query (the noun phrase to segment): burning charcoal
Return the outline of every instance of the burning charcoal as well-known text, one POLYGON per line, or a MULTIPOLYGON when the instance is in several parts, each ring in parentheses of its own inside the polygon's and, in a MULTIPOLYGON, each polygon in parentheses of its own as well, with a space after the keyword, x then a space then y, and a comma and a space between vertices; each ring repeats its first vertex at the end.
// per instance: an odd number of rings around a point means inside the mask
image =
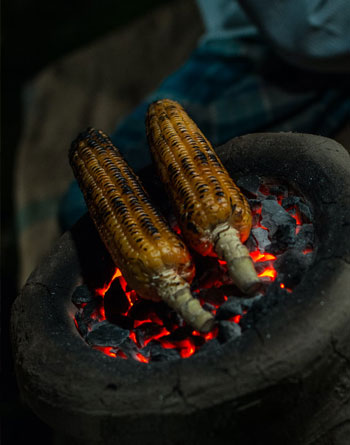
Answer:
POLYGON ((233 298, 228 298, 228 300, 223 303, 219 308, 216 315, 216 319, 219 320, 227 320, 232 317, 236 315, 242 315, 243 311, 241 305, 237 299, 233 298))
POLYGON ((199 347, 203 346, 206 341, 205 338, 199 335, 192 335, 191 339, 196 348, 201 348, 199 347))
POLYGON ((150 313, 154 313, 156 310, 156 303, 150 300, 141 299, 137 301, 136 301, 134 305, 131 308, 128 313, 129 316, 135 320, 140 320, 140 321, 149 319, 149 317, 150 313))
POLYGON ((313 221, 313 217, 311 209, 307 205, 302 202, 300 202, 298 206, 303 221, 307 222, 311 222, 313 221))
POLYGON ((151 359, 151 361, 171 361, 180 358, 180 356, 178 352, 174 347, 174 349, 168 348, 164 348, 163 346, 156 342, 152 342, 145 348, 144 349, 148 348, 151 359))
POLYGON ((186 326, 178 328, 168 337, 170 341, 175 341, 175 342, 184 340, 188 338, 191 334, 193 330, 193 328, 189 326, 186 326))
POLYGON ((265 200, 262 204, 262 213, 261 211, 262 219, 261 224, 269 230, 270 237, 274 236, 278 230, 282 231, 286 228, 289 233, 290 228, 295 232, 296 220, 284 210, 276 201, 270 200, 265 200))
POLYGON ((257 227, 258 228, 253 228, 251 232, 253 236, 257 243, 259 250, 263 253, 271 248, 271 242, 268 236, 269 232, 263 228, 257 227))
POLYGON ((127 337, 119 346, 119 350, 120 349, 130 358, 137 360, 137 359, 136 355, 139 353, 139 349, 135 343, 129 338, 131 337, 127 337))
POLYGON ((234 340, 240 336, 241 336, 241 328, 237 323, 226 321, 220 321, 219 324, 219 330, 218 339, 221 343, 229 341, 234 340))
POLYGON ((117 326, 106 321, 102 321, 94 326, 92 330, 88 334, 86 338, 87 342, 92 345, 97 346, 106 346, 117 347, 121 345, 129 335, 129 331, 121 328, 117 326))
POLYGON ((268 195, 266 198, 266 200, 272 200, 277 201, 277 196, 273 195, 268 195))
POLYGON ((154 338, 162 334, 164 335, 168 334, 164 327, 154 323, 144 323, 135 329, 136 337, 138 344, 142 346, 143 348, 145 344, 150 338, 154 338))
POLYGON ((275 263, 275 268, 279 273, 283 274, 283 278, 285 286, 290 288, 298 284, 309 265, 309 260, 308 256, 294 249, 291 249, 282 255, 275 263))
POLYGON ((239 188, 256 196, 257 196, 259 187, 260 185, 260 179, 257 175, 253 175, 251 176, 246 176, 239 178, 236 182, 239 188))
POLYGON ((300 200, 301 200, 300 197, 294 196, 290 196, 288 197, 283 199, 282 202, 282 207, 285 209, 296 205, 299 204, 300 200))
POLYGON ((314 229, 312 224, 305 224, 301 226, 299 231, 296 237, 295 248, 301 250, 303 250, 307 248, 311 248, 313 247, 314 239, 314 229))
POLYGON ((130 304, 128 299, 122 288, 118 279, 115 279, 112 283, 109 289, 106 293, 104 298, 105 306, 109 312, 119 313, 120 314, 124 314, 128 311, 130 304))
POLYGON ((86 285, 80 285, 74 290, 71 301, 77 306, 79 306, 85 303, 87 303, 93 300, 94 300, 95 296, 94 295, 89 289, 86 285))
POLYGON ((90 322, 96 319, 96 314, 99 308, 103 303, 102 298, 100 297, 95 297, 94 299, 87 303, 84 307, 82 311, 82 319, 86 321, 86 322, 90 322))

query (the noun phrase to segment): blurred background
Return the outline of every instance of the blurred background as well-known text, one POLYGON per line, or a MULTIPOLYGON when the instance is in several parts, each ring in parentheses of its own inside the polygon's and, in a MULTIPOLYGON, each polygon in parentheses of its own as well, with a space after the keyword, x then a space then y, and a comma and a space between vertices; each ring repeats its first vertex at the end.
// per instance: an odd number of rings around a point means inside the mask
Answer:
POLYGON ((3 0, 2 5, 2 40, 1 187, 1 211, 2 227, 1 246, 2 326, 2 395, 1 400, 2 438, 4 444, 20 444, 30 442, 50 444, 57 440, 47 426, 43 424, 21 403, 16 386, 9 339, 9 326, 10 308, 19 290, 30 273, 60 235, 57 214, 60 200, 73 178, 68 162, 67 152, 71 142, 80 131, 91 125, 110 133, 121 118, 127 114, 168 75, 184 62, 195 47, 203 26, 194 0, 161 1, 157 0, 122 2, 111 0, 84 0, 53 2, 38 0, 3 0))
MULTIPOLYGON (((1 158, 1 209, 2 363, 2 388, 1 407, 3 444, 20 444, 33 440, 37 443, 58 444, 60 439, 21 403, 15 380, 10 348, 9 325, 11 305, 28 276, 61 234, 58 213, 62 198, 73 178, 68 162, 67 152, 72 140, 88 126, 100 127, 108 134, 168 76, 182 66, 194 51, 204 31, 204 24, 195 0, 156 0, 125 2, 113 0, 82 0, 54 2, 39 0, 3 0, 2 7, 1 158)), ((323 119, 335 122, 331 135, 349 150, 350 144, 350 107, 342 92, 346 90, 344 76, 331 80, 331 74, 314 75, 314 73, 287 66, 285 61, 278 61, 276 72, 272 73, 273 64, 268 60, 265 67, 266 81, 262 88, 260 80, 254 73, 245 73, 243 69, 251 67, 259 44, 259 37, 240 19, 226 23, 233 37, 236 29, 248 38, 246 47, 237 48, 235 59, 242 71, 237 82, 243 98, 247 79, 261 93, 260 97, 266 107, 276 99, 277 107, 260 116, 266 120, 258 127, 264 131, 299 130, 315 128, 315 132, 322 134, 323 119), (303 128, 303 118, 312 112, 315 126, 303 128), (337 127, 336 112, 342 111, 341 126, 337 127), (330 84, 339 88, 336 93, 327 91, 330 84), (251 52, 251 59, 244 52, 248 47, 251 52), (295 109, 288 109, 291 101, 295 109), (294 78, 290 84, 288 75, 294 78)), ((221 58, 215 59, 217 73, 224 93, 224 82, 233 83, 230 77, 228 51, 226 46, 209 46, 197 54, 195 69, 199 67, 204 53, 208 57, 219 49, 221 58)), ((204 97, 199 116, 206 107, 204 97)), ((257 117, 251 115, 252 129, 257 117)), ((207 121, 217 117, 214 111, 207 121)), ((210 8, 207 17, 210 22, 210 8)), ((232 122, 227 118, 227 126, 232 122)))

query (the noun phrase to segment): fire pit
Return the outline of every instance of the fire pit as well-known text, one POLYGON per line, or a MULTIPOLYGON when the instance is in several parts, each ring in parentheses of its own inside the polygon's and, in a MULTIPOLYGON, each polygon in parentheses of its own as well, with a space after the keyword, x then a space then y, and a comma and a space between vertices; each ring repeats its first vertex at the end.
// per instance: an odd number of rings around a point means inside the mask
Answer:
MULTIPOLYGON (((303 219, 298 221, 298 212, 294 214, 295 226, 313 226, 312 246, 304 244, 301 255, 310 258, 297 281, 287 267, 293 260, 283 262, 283 235, 270 253, 265 243, 265 253, 279 257, 279 275, 262 296, 233 311, 232 306, 242 297, 231 292, 224 300, 231 313, 215 307, 212 295, 207 303, 221 322, 211 339, 189 334, 190 347, 171 348, 170 357, 159 352, 150 355, 141 350, 119 348, 116 344, 106 348, 97 332, 110 324, 130 334, 132 329, 125 314, 131 307, 115 309, 114 297, 108 300, 106 290, 115 269, 90 220, 86 216, 69 232, 64 235, 52 253, 30 277, 13 308, 12 327, 18 382, 25 400, 44 421, 62 433, 75 438, 75 443, 212 443, 265 443, 316 444, 320 443, 343 444, 348 436, 349 415, 345 408, 350 392, 349 368, 350 318, 349 228, 350 218, 350 164, 348 155, 340 145, 328 139, 309 135, 281 133, 248 135, 231 141, 218 149, 220 157, 233 178, 245 190, 254 205, 254 178, 259 178, 259 193, 265 191, 261 187, 267 184, 294 191, 283 197, 267 189, 268 204, 264 207, 273 207, 283 201, 287 213, 298 202, 305 206, 303 219), (96 306, 96 300, 79 287, 85 283, 105 296, 104 306, 96 306), (86 308, 92 301, 94 306, 90 313, 86 308), (97 309, 97 318, 90 316, 97 309)), ((134 345, 150 348, 152 342, 167 347, 165 332, 142 338, 142 327, 154 328, 158 320, 145 318, 147 323, 137 322, 134 345)), ((146 170, 141 177, 151 196, 159 198, 159 190, 152 172, 146 170)), ((255 228, 264 230, 261 219, 257 217, 255 228)), ((203 264, 203 270, 216 267, 203 264)), ((250 252, 258 252, 253 244, 250 252)))

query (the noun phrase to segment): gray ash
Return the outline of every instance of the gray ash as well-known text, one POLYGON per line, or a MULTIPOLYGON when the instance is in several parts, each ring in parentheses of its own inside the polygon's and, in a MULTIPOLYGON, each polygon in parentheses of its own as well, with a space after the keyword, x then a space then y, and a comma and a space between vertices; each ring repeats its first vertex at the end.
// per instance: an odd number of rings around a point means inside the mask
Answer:
MULTIPOLYGON (((81 335, 90 346, 101 351, 110 356, 125 359, 132 359, 143 362, 169 361, 188 357, 197 352, 203 353, 218 350, 223 343, 236 341, 262 317, 266 317, 271 310, 290 296, 313 261, 315 245, 312 208, 306 200, 291 187, 274 180, 252 176, 247 176, 239 179, 237 183, 245 194, 251 206, 253 217, 253 224, 250 236, 246 243, 263 286, 259 294, 252 298, 246 297, 232 282, 228 276, 225 263, 214 258, 208 257, 193 256, 196 266, 196 276, 191 286, 193 295, 198 298, 204 308, 212 313, 217 321, 213 331, 207 334, 201 334, 185 324, 181 317, 162 302, 155 302, 141 299, 133 290, 129 289, 119 270, 110 282, 98 289, 90 283, 77 287, 72 296, 72 301, 78 309, 75 318, 75 323, 81 335)), ((170 215, 170 221, 175 224, 174 218, 170 215)))

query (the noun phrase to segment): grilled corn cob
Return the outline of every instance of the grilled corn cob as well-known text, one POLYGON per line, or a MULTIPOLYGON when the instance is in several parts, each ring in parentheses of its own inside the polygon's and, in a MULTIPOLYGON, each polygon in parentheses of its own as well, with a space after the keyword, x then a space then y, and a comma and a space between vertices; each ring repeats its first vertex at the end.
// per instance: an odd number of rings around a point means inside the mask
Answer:
POLYGON ((213 328, 213 316, 203 309, 198 301, 191 294, 189 284, 193 278, 195 271, 189 252, 183 242, 170 228, 165 221, 155 210, 137 177, 129 167, 106 135, 101 131, 89 129, 73 141, 69 154, 70 162, 86 201, 90 213, 100 235, 114 262, 120 269, 129 286, 144 298, 155 300, 164 300, 167 304, 180 313, 186 322, 196 329, 205 332, 213 328))
POLYGON ((261 286, 247 249, 242 243, 248 238, 251 227, 252 217, 248 202, 230 177, 208 141, 179 104, 171 100, 165 99, 150 104, 146 119, 146 129, 150 148, 161 178, 173 203, 184 238, 191 247, 202 255, 216 255, 226 261, 230 276, 240 289, 249 294, 253 293, 261 286))

